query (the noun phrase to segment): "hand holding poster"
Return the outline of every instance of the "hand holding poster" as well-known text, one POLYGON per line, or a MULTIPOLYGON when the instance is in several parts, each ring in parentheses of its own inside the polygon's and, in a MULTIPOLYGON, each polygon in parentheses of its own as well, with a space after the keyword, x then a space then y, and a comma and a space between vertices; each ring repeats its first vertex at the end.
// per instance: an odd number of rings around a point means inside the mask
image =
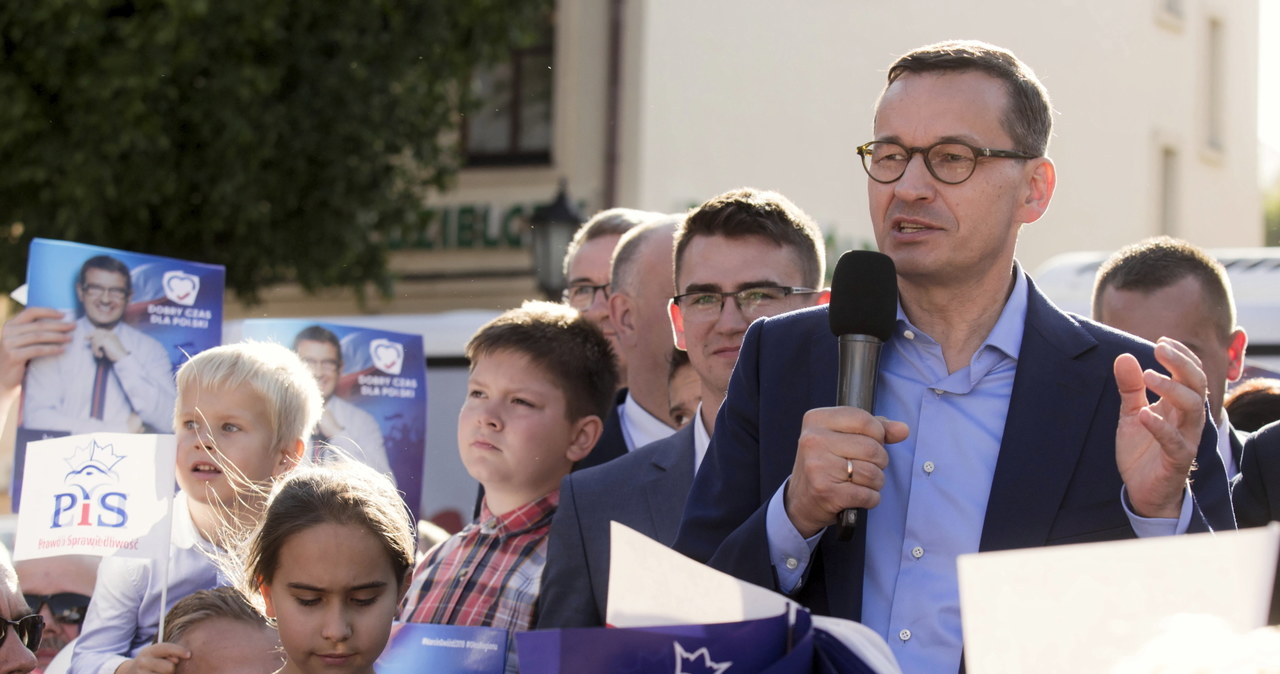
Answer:
POLYGON ((223 267, 66 242, 36 239, 31 242, 28 271, 28 305, 61 311, 72 325, 70 340, 60 354, 33 359, 28 366, 23 387, 23 414, 17 440, 13 494, 20 495, 24 448, 29 441, 78 433, 105 432, 171 432, 175 391, 173 373, 188 357, 220 343, 224 278, 223 267))
POLYGON ((293 348, 312 371, 325 399, 325 409, 311 444, 311 457, 320 462, 335 452, 345 453, 383 473, 390 473, 413 513, 418 514, 423 457, 425 452, 427 387, 422 336, 300 319, 259 319, 244 321, 242 336, 246 339, 271 341, 293 348))

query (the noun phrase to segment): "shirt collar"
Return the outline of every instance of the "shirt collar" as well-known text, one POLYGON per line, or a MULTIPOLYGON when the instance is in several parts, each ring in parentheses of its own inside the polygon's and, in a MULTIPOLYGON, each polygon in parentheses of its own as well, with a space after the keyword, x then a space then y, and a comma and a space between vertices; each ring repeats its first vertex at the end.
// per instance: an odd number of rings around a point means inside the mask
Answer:
POLYGON ((621 419, 625 437, 628 443, 628 450, 633 450, 673 434, 674 430, 663 421, 648 412, 635 399, 629 391, 621 408, 621 419))
POLYGON ((1029 286, 1027 279, 1016 259, 1013 266, 1014 286, 997 322, 983 344, 983 348, 992 347, 1001 351, 1014 360, 1018 360, 1026 322, 1029 286))
POLYGON ((1236 465, 1230 437, 1235 433, 1224 410, 1223 410, 1220 418, 1215 424, 1217 432, 1217 448, 1229 478, 1240 472, 1240 467, 1236 465))
MULTIPOLYGON (((1025 328, 1028 305, 1029 283, 1019 264, 1015 259, 1013 268, 1014 286, 996 323, 976 353, 975 357, 989 347, 999 350, 1013 360, 1017 360, 1025 328)), ((897 335, 911 330, 917 335, 924 335, 921 331, 910 323, 899 300, 897 312, 897 335)))
POLYGON ((490 534, 507 535, 518 534, 542 525, 554 514, 559 502, 559 489, 557 488, 540 498, 525 504, 500 516, 495 515, 488 507, 487 500, 482 502, 480 516, 478 521, 483 533, 490 534))
POLYGON ((700 466, 705 456, 709 446, 710 438, 705 425, 702 420, 702 404, 700 401, 698 407, 693 419, 690 423, 694 424, 694 441, 695 457, 694 472, 696 473, 700 466))

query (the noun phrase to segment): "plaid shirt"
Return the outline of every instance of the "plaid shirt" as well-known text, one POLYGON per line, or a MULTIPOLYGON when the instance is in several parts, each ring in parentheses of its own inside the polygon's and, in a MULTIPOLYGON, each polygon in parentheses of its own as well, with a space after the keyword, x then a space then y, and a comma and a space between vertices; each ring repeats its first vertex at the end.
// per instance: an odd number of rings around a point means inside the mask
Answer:
POLYGON ((479 519, 430 551, 415 571, 411 584, 412 593, 401 612, 401 619, 408 622, 500 627, 513 631, 530 629, 546 558, 547 536, 559 499, 558 489, 500 517, 493 515, 484 502, 479 519))

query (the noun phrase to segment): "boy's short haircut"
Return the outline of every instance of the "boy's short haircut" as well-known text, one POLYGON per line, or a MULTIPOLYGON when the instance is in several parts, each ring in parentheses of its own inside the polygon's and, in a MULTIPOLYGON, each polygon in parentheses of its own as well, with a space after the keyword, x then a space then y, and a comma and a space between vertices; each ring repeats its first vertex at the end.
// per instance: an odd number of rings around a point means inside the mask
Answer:
POLYGON ((314 376, 294 351, 278 344, 263 342, 246 342, 215 347, 197 354, 182 366, 177 375, 178 400, 194 387, 215 390, 228 390, 247 385, 262 398, 274 431, 272 449, 289 446, 298 438, 306 442, 311 435, 322 413, 324 402, 314 376))
POLYGON ((174 604, 166 616, 166 629, 165 642, 178 643, 185 633, 197 625, 207 620, 219 618, 240 622, 266 629, 270 629, 268 622, 252 605, 247 602, 242 594, 233 587, 225 586, 207 590, 199 590, 183 598, 174 604))
POLYGON ((808 287, 818 289, 824 285, 825 263, 825 246, 821 231, 814 221, 796 205, 780 193, 749 188, 741 188, 718 195, 691 210, 677 228, 675 235, 675 274, 678 279, 682 264, 682 255, 693 238, 701 236, 720 236, 728 238, 751 237, 763 238, 783 248, 794 251, 802 273, 803 281, 808 287))
POLYGON ((542 370, 565 395, 569 420, 574 421, 593 414, 605 420, 610 410, 618 380, 616 361, 612 348, 598 327, 576 310, 563 304, 540 301, 526 301, 521 307, 507 311, 480 328, 466 345, 465 352, 473 367, 478 359, 489 354, 505 351, 517 353, 528 358, 542 370))

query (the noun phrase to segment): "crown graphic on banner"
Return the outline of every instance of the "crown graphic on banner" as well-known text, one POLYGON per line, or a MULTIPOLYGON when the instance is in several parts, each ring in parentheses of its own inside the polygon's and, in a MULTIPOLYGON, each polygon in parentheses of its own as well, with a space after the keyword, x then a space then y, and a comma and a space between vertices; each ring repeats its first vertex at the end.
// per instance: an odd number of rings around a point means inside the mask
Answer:
POLYGON ((114 469, 126 457, 116 452, 113 444, 99 444, 96 439, 92 439, 88 445, 77 446, 72 454, 63 460, 72 468, 64 477, 64 482, 80 489, 87 498, 103 485, 117 481, 117 476, 114 469))
POLYGON ((685 651, 678 641, 673 642, 676 656, 676 673, 681 674, 722 674, 733 665, 732 661, 718 662, 712 661, 707 647, 701 647, 690 653, 685 651), (701 662, 697 661, 701 657, 701 662))

